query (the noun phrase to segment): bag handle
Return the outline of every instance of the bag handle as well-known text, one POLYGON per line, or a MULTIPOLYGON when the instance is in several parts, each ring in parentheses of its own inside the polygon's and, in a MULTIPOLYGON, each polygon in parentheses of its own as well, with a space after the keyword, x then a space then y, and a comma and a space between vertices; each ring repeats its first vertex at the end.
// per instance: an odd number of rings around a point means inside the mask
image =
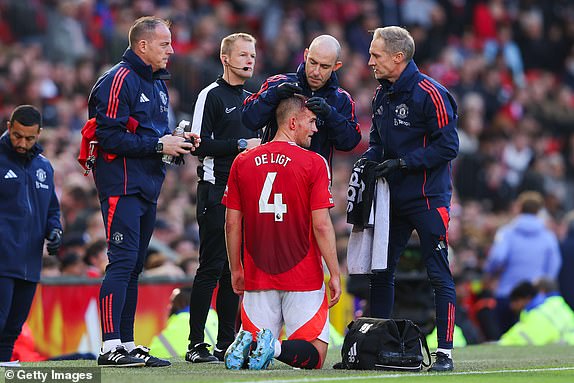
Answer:
POLYGON ((425 368, 430 366, 432 361, 431 359, 431 355, 426 339, 426 337, 422 332, 418 326, 414 325, 414 326, 417 331, 419 335, 419 339, 421 339, 421 343, 423 348, 423 351, 425 351, 428 358, 428 363, 424 363, 424 352, 423 353, 423 359, 422 364, 425 368))

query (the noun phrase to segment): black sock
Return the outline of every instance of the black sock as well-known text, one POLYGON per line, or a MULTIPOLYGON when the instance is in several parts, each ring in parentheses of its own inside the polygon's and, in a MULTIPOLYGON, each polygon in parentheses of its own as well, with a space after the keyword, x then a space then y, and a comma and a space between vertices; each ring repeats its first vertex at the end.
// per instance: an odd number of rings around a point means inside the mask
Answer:
POLYGON ((314 369, 319 365, 320 361, 319 353, 313 344, 307 341, 301 340, 284 340, 281 345, 281 353, 277 358, 278 360, 291 366, 307 369, 314 369))

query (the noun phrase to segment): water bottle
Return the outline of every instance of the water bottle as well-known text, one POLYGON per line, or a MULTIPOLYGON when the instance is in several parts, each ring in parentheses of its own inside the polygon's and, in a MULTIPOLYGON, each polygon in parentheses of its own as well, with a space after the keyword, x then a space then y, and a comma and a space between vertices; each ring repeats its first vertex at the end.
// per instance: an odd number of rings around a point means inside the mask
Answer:
MULTIPOLYGON (((182 120, 174 130, 172 134, 172 135, 180 137, 184 137, 184 133, 186 128, 190 125, 190 121, 184 120, 182 120)), ((175 159, 173 155, 165 154, 164 154, 162 158, 162 161, 167 164, 171 164, 173 163, 175 159)))

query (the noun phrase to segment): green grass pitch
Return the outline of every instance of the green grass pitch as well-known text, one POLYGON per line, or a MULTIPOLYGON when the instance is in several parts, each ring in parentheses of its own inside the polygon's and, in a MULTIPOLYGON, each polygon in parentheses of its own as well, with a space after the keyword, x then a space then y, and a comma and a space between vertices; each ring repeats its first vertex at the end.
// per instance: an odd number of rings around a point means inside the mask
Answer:
MULTIPOLYGON (((173 366, 165 368, 102 368, 102 382, 151 383, 168 383, 185 382, 200 383, 241 382, 297 383, 318 382, 369 382, 456 383, 512 383, 516 382, 533 383, 574 383, 574 346, 558 345, 539 347, 505 347, 493 345, 479 345, 454 350, 455 372, 440 374, 432 374, 424 372, 412 373, 401 373, 390 371, 349 371, 333 370, 331 366, 340 359, 340 349, 331 349, 323 370, 297 370, 277 361, 268 370, 260 371, 227 371, 223 364, 191 364, 179 359, 172 360, 173 366)), ((95 367, 95 361, 64 361, 56 362, 24 363, 22 367, 95 367)))

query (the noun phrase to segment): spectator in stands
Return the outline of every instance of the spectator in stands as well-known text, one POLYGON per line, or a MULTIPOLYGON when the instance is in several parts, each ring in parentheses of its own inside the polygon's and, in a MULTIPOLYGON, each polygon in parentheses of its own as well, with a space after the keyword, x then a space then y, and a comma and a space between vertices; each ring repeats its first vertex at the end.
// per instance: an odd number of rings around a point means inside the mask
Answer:
POLYGON ((85 276, 86 265, 78 254, 74 252, 67 252, 62 258, 60 267, 61 271, 61 276, 81 277, 85 276))
POLYGON ((522 58, 517 44, 514 42, 512 34, 512 26, 508 24, 499 24, 497 30, 497 34, 496 38, 490 38, 485 42, 484 49, 484 55, 486 60, 489 65, 492 65, 498 58, 502 58, 503 61, 507 68, 511 70, 514 82, 517 86, 521 87, 525 86, 525 82, 522 58))
POLYGON ((42 256, 42 267, 40 275, 41 279, 48 278, 56 278, 61 276, 60 267, 60 261, 55 257, 50 257, 42 256))
POLYGON ((109 262, 107 256, 107 244, 104 239, 100 239, 90 244, 87 248, 84 257, 84 262, 87 266, 86 275, 91 278, 101 278, 105 273, 105 269, 109 262))
POLYGON ((143 275, 149 277, 156 277, 185 278, 185 272, 171 260, 166 257, 161 251, 153 248, 149 248, 144 265, 144 270, 143 275))
POLYGON ((199 257, 189 257, 191 258, 186 258, 181 261, 179 265, 182 269, 184 271, 185 275, 189 277, 193 277, 196 275, 198 267, 199 267, 199 257))
POLYGON ((497 279, 497 286, 495 292, 499 322, 502 332, 506 332, 517 319, 516 314, 510 310, 510 293, 522 280, 533 282, 540 278, 556 279, 560 269, 561 259, 558 241, 554 233, 545 227, 544 221, 537 216, 543 205, 543 197, 537 192, 528 191, 521 193, 518 197, 517 203, 520 213, 513 221, 498 230, 487 260, 484 269, 487 279, 497 279))

